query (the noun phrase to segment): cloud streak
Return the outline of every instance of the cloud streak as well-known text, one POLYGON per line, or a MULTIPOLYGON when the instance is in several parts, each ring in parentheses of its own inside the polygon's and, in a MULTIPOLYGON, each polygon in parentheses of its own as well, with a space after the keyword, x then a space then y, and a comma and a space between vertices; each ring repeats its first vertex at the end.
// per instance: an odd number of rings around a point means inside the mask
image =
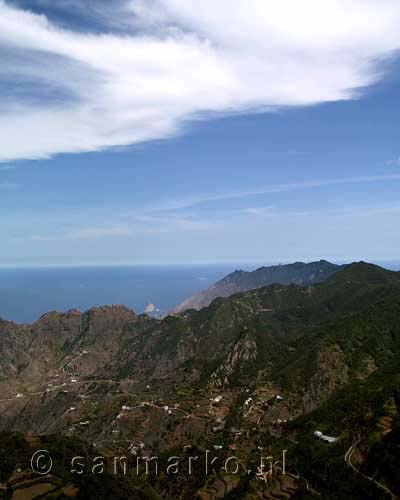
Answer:
POLYGON ((392 181, 400 181, 400 174, 384 174, 377 175, 322 179, 299 181, 289 183, 273 184, 250 189, 236 190, 215 193, 211 193, 188 197, 166 200, 157 205, 157 204, 150 205, 146 207, 141 207, 141 211, 145 213, 160 212, 169 212, 191 208, 206 203, 247 198, 263 195, 285 193, 314 189, 318 189, 344 185, 382 183, 392 181))
POLYGON ((360 217, 399 214, 400 204, 386 203, 374 205, 358 205, 336 209, 301 210, 291 209, 282 209, 274 205, 235 207, 230 203, 216 208, 212 203, 217 201, 238 200, 255 196, 322 188, 340 185, 400 181, 400 174, 330 179, 274 185, 252 190, 221 193, 177 200, 165 200, 156 205, 125 210, 120 209, 111 211, 106 207, 98 213, 91 214, 83 220, 80 211, 57 214, 43 214, 29 229, 35 228, 34 241, 73 241, 102 240, 117 241, 121 239, 141 238, 155 236, 163 238, 173 235, 202 234, 206 236, 215 231, 224 233, 226 225, 237 225, 238 230, 250 224, 256 225, 270 221, 279 221, 282 227, 289 221, 320 218, 360 217), (36 226, 39 231, 43 220, 47 220, 47 235, 36 231, 36 226), (211 207, 204 208, 197 205, 211 203, 211 207))
POLYGON ((302 2, 254 0, 204 0, 201 4, 192 0, 137 0, 117 2, 107 30, 97 33, 86 33, 58 26, 42 15, 15 7, 0 0, 0 52, 9 54, 0 70, 0 82, 29 83, 26 95, 5 93, 0 99, 0 161, 47 158, 58 153, 74 153, 96 151, 170 137, 184 130, 190 120, 207 118, 210 114, 225 113, 262 112, 293 106, 304 106, 359 97, 361 88, 372 84, 382 77, 381 62, 393 56, 400 47, 400 4, 395 0, 306 0, 302 2), (114 30, 118 23, 124 26, 124 32, 114 30), (52 99, 43 99, 49 88, 52 99))
POLYGON ((0 190, 9 191, 11 191, 17 188, 17 185, 14 183, 0 183, 0 190))

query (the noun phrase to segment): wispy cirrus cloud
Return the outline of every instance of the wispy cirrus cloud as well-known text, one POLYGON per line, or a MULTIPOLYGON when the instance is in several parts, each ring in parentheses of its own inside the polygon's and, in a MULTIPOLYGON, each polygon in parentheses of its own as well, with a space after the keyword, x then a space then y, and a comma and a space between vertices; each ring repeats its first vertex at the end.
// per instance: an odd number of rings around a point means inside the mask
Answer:
POLYGON ((283 225, 288 221, 327 217, 335 218, 390 214, 398 214, 400 205, 391 203, 372 205, 352 205, 341 208, 312 210, 282 209, 278 204, 260 205, 253 204, 253 198, 261 195, 278 194, 299 191, 315 190, 349 184, 371 184, 400 181, 400 173, 399 174, 382 175, 326 179, 273 185, 238 191, 228 191, 179 199, 161 200, 158 204, 120 209, 105 207, 100 211, 86 213, 86 219, 82 220, 82 212, 69 210, 54 214, 45 214, 37 219, 35 226, 39 228, 47 221, 44 225, 47 229, 46 234, 35 231, 32 240, 37 241, 64 241, 93 240, 115 241, 123 238, 128 239, 138 236, 192 234, 208 234, 216 230, 223 232, 226 224, 237 224, 238 229, 246 224, 277 220, 283 225), (215 202, 229 202, 216 207, 215 202))
POLYGON ((83 225, 75 222, 72 228, 70 222, 67 227, 58 227, 56 231, 46 235, 40 234, 34 234, 31 239, 40 242, 66 240, 64 241, 93 240, 113 240, 123 238, 129 238, 141 235, 151 235, 172 234, 192 232, 205 231, 210 228, 210 223, 203 220, 196 220, 192 217, 188 215, 182 216, 173 216, 163 217, 159 215, 139 214, 128 218, 119 214, 115 214, 107 223, 100 223, 96 221, 90 225, 83 225))
POLYGON ((286 193, 307 190, 313 190, 343 185, 384 183, 391 181, 400 181, 400 174, 388 174, 348 177, 319 179, 300 181, 296 181, 285 183, 260 186, 250 189, 232 190, 222 191, 214 193, 206 193, 188 197, 184 197, 177 199, 166 199, 158 204, 154 204, 147 206, 142 206, 140 210, 144 213, 160 212, 169 212, 191 208, 207 203, 237 199, 250 198, 255 196, 273 194, 286 193))
MULTIPOLYGON (((200 3, 193 0, 145 0, 115 1, 112 10, 106 2, 99 2, 92 16, 103 19, 98 32, 83 32, 76 26, 60 25, 37 13, 34 2, 24 2, 25 10, 6 1, 0 0, 0 54, 7 54, 0 70, 0 83, 10 87, 10 81, 19 81, 20 92, 2 92, 0 99, 0 161, 34 158, 47 158, 58 153, 77 153, 130 145, 154 139, 167 138, 182 131, 190 120, 204 118, 215 113, 236 113, 274 110, 291 106, 304 106, 359 97, 362 88, 372 84, 382 77, 381 62, 393 56, 400 48, 400 5, 397 0, 306 0, 302 2, 254 0, 205 0, 200 3), (117 25, 124 26, 123 34, 117 25)), ((63 10, 74 12, 74 3, 63 1, 63 10)))
POLYGON ((400 155, 398 156, 393 158, 387 161, 387 165, 392 166, 400 166, 400 155))

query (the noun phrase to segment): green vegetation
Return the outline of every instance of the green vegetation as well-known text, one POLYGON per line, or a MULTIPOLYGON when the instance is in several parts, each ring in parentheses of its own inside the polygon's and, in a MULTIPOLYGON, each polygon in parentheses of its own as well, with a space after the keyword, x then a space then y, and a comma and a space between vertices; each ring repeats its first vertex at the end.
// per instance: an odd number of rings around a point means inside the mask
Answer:
MULTIPOLYGON (((100 404, 84 401, 80 407, 82 419, 91 421, 90 437, 102 435, 129 398, 115 393, 117 376, 135 381, 133 407, 140 401, 156 401, 154 405, 131 413, 131 420, 119 420, 117 432, 126 432, 130 439, 144 440, 151 450, 181 454, 181 445, 189 443, 200 448, 222 445, 221 454, 237 451, 247 465, 256 466, 253 457, 259 447, 278 457, 284 448, 288 450, 289 471, 300 477, 294 499, 361 500, 390 498, 383 487, 400 496, 400 304, 400 275, 374 266, 358 262, 342 269, 323 283, 307 287, 274 285, 214 300, 208 308, 168 317, 161 321, 140 319, 134 320, 128 313, 126 323, 99 316, 101 336, 93 326, 78 327, 76 336, 67 329, 66 342, 60 341, 56 362, 54 344, 45 344, 50 329, 47 324, 39 345, 38 356, 47 357, 54 370, 61 351, 77 357, 82 345, 91 345, 96 350, 90 377, 93 382, 92 395, 100 404), (339 439, 331 444, 314 435, 316 430, 339 439), (170 414, 162 406, 181 404, 181 411, 170 414), (355 444, 350 464, 345 462, 346 451, 355 444), (209 413, 210 402, 218 393, 222 397, 209 413), (106 385, 96 387, 95 378, 106 377, 106 385), (261 395, 256 405, 249 402, 261 395)), ((228 479, 221 473, 207 477, 199 476, 187 479, 183 473, 172 479, 164 475, 146 480, 143 476, 120 479, 111 477, 79 479, 58 468, 54 475, 79 486, 80 498, 176 498, 195 498, 196 492, 203 488, 216 489, 214 482, 228 479), (93 496, 99 488, 102 496, 93 496)), ((0 437, 0 482, 6 482, 17 466, 25 467, 31 451, 23 436, 3 433, 0 437)), ((82 442, 53 436, 41 438, 42 444, 54 451, 60 463, 74 450, 91 455, 82 442)), ((252 476, 242 478, 224 498, 257 498, 260 486, 252 476)), ((29 378, 34 361, 27 362, 22 352, 26 347, 22 336, 19 366, 24 366, 18 388, 29 378)), ((0 365, 5 379, 14 358, 0 365)))

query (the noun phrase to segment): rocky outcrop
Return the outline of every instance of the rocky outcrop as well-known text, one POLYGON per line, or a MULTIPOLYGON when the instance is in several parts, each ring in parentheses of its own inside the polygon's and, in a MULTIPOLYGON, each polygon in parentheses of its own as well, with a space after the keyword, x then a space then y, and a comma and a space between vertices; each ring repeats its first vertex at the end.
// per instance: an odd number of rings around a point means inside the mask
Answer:
POLYGON ((257 344, 253 335, 252 335, 246 330, 235 343, 224 361, 218 369, 211 375, 210 382, 210 387, 220 387, 228 385, 236 375, 236 378, 241 376, 246 377, 246 368, 249 362, 254 361, 257 357, 257 344))
POLYGON ((20 325, 0 320, 0 388, 3 395, 11 395, 17 392, 22 395, 28 388, 32 389, 51 382, 50 388, 54 385, 68 382, 75 377, 101 375, 105 370, 110 377, 110 367, 124 352, 127 346, 133 342, 135 337, 150 326, 155 321, 144 315, 139 316, 124 306, 114 305, 93 308, 83 313, 73 310, 63 313, 51 312, 44 315, 32 325, 20 325))

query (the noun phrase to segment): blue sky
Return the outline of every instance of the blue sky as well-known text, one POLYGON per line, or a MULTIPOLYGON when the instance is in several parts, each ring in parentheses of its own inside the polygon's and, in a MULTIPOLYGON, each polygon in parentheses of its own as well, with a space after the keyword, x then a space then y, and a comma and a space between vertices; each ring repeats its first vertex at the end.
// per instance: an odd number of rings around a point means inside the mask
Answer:
POLYGON ((231 262, 282 262, 323 258, 339 261, 364 260, 398 260, 400 207, 400 150, 399 146, 400 72, 398 27, 400 8, 395 1, 333 1, 319 2, 305 0, 298 12, 291 2, 234 1, 236 10, 206 0, 200 12, 198 2, 188 0, 116 1, 111 10, 108 2, 45 1, 0 1, 0 228, 2 235, 0 265, 46 265, 231 262))

